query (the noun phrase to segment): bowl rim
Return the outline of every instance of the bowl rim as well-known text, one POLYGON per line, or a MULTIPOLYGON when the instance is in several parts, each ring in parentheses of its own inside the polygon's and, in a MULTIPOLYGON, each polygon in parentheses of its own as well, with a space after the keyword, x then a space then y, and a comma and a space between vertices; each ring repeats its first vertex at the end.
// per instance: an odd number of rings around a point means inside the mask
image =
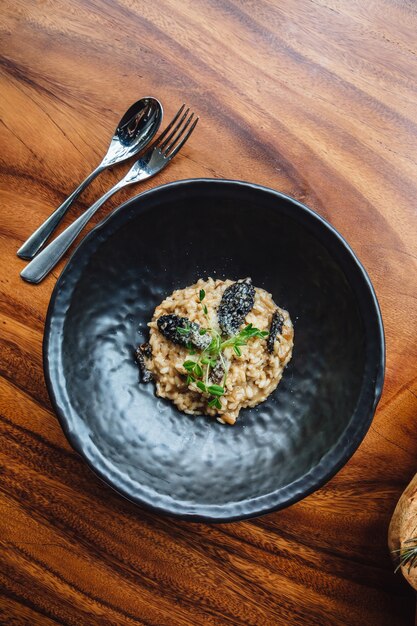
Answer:
MULTIPOLYGON (((167 183, 139 193, 116 207, 92 229, 86 235, 75 248, 57 280, 52 292, 46 316, 43 340, 43 366, 46 385, 52 406, 65 435, 71 446, 81 456, 93 473, 120 495, 128 500, 153 512, 195 522, 231 522, 252 518, 285 508, 301 500, 320 488, 339 472, 356 451, 369 429, 382 393, 385 373, 385 338, 381 312, 373 285, 364 267, 348 243, 333 225, 315 211, 293 197, 269 187, 241 180, 209 178, 190 178, 167 183), (162 505, 131 493, 106 472, 106 468, 97 467, 86 451, 80 438, 71 431, 70 424, 59 401, 59 391, 54 387, 52 367, 55 360, 49 351, 53 328, 54 308, 60 293, 62 284, 76 263, 80 252, 86 244, 96 237, 109 221, 116 220, 128 208, 147 198, 171 189, 208 184, 227 187, 238 187, 268 194, 290 203, 300 211, 300 215, 307 214, 320 228, 324 228, 349 258, 358 272, 375 317, 375 331, 377 336, 375 368, 376 372, 372 382, 372 390, 368 394, 367 408, 357 415, 361 398, 364 394, 363 383, 350 421, 335 444, 319 461, 313 468, 290 484, 263 495, 239 502, 219 505, 190 505, 167 498, 171 503, 162 505)), ((358 288, 355 283, 349 282, 354 293, 358 296, 358 288)), ((128 221, 129 215, 120 225, 128 221)))

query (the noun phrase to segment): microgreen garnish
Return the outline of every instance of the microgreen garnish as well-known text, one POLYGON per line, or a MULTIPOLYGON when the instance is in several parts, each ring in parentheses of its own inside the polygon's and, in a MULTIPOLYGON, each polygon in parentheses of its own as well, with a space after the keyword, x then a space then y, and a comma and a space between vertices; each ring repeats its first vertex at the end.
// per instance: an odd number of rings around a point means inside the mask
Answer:
POLYGON ((224 387, 214 384, 212 385, 210 385, 207 389, 208 393, 215 396, 222 396, 225 392, 225 391, 224 387))
POLYGON ((210 401, 209 399, 208 405, 212 408, 216 408, 221 409, 221 403, 218 397, 213 397, 210 401))
POLYGON ((261 331, 255 327, 250 323, 236 334, 221 344, 225 347, 232 346, 239 346, 246 345, 248 339, 256 337, 265 338, 269 335, 268 331, 261 331))
POLYGON ((195 368, 196 368, 198 364, 196 361, 190 360, 188 360, 183 363, 183 367, 189 372, 195 373, 195 368))
MULTIPOLYGON (((187 360, 182 364, 187 373, 186 383, 187 385, 195 384, 199 390, 208 395, 208 406, 217 409, 222 409, 220 398, 225 394, 226 390, 225 384, 227 376, 226 363, 222 353, 227 348, 231 347, 238 358, 242 355, 241 347, 247 345, 248 341, 253 338, 259 338, 263 339, 268 336, 268 332, 259 330, 250 323, 243 328, 235 335, 227 339, 223 340, 219 332, 213 328, 201 328, 199 332, 201 336, 209 333, 211 340, 209 346, 202 351, 197 360, 187 360), (217 369, 216 374, 217 381, 218 367, 219 366, 221 373, 223 371, 222 384, 210 384, 210 376, 213 374, 212 370, 217 369)), ((204 289, 199 290, 199 300, 201 304, 206 296, 204 289)), ((208 317, 208 310, 206 305, 202 303, 202 309, 205 316, 208 317)), ((192 355, 196 354, 196 350, 188 345, 189 354, 192 355)), ((190 328, 180 328, 181 334, 189 332, 190 328)))
POLYGON ((187 335, 189 334, 191 329, 190 324, 187 324, 183 327, 179 327, 177 328, 177 332, 181 335, 187 335))
POLYGON ((209 365, 212 369, 215 366, 217 361, 206 356, 205 356, 201 358, 201 363, 205 365, 209 365))
POLYGON ((201 378, 203 374, 203 371, 201 367, 198 362, 190 360, 186 361, 185 361, 183 365, 187 372, 195 378, 201 378))

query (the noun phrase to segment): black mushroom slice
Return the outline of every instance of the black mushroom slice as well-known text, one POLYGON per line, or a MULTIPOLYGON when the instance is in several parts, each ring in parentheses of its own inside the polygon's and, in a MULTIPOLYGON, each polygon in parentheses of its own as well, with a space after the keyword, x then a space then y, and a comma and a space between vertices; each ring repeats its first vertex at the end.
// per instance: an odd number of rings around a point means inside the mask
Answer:
POLYGON ((195 322, 191 322, 188 318, 178 316, 174 314, 167 315, 164 315, 158 318, 157 323, 158 328, 162 335, 172 342, 184 346, 188 346, 190 343, 195 349, 203 350, 207 348, 211 342, 211 336, 208 334, 200 334, 201 328, 199 324, 195 322))
POLYGON ((284 319, 281 314, 277 309, 273 314, 269 334, 267 340, 267 349, 269 353, 273 353, 275 341, 278 335, 282 334, 283 322, 284 324, 284 319))
POLYGON ((231 336, 237 333, 246 316, 252 309, 254 305, 255 295, 255 289, 250 278, 246 278, 238 281, 229 286, 224 292, 218 310, 218 321, 221 329, 226 336, 231 336))
POLYGON ((140 345, 137 349, 135 354, 141 375, 141 379, 143 383, 150 383, 153 379, 152 373, 147 369, 146 365, 145 358, 150 358, 152 354, 151 346, 147 343, 145 343, 140 345))

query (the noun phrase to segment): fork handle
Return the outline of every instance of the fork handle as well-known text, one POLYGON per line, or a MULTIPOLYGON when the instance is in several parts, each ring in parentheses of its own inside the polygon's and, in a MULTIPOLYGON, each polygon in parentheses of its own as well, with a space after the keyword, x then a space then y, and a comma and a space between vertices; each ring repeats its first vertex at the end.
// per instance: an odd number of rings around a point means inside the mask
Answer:
POLYGON ((123 179, 115 185, 98 200, 56 238, 27 265, 20 274, 23 279, 31 283, 39 283, 53 268, 73 242, 84 227, 101 205, 117 191, 127 184, 123 179))
POLYGON ((86 178, 68 197, 38 228, 25 242, 16 253, 20 258, 27 259, 32 259, 54 231, 61 220, 75 200, 80 194, 105 167, 101 164, 86 177, 86 178))

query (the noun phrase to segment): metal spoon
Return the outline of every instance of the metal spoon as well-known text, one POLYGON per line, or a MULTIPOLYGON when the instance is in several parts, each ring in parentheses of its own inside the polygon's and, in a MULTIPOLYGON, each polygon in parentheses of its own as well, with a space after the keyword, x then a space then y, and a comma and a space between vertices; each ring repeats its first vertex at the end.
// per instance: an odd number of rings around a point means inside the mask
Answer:
POLYGON ((102 161, 96 168, 26 241, 17 252, 18 256, 25 259, 32 259, 41 248, 53 232, 76 198, 101 171, 115 164, 123 161, 139 153, 152 139, 158 130, 162 120, 163 114, 162 106, 158 100, 152 97, 146 97, 139 100, 128 109, 120 121, 114 133, 108 150, 102 161))

